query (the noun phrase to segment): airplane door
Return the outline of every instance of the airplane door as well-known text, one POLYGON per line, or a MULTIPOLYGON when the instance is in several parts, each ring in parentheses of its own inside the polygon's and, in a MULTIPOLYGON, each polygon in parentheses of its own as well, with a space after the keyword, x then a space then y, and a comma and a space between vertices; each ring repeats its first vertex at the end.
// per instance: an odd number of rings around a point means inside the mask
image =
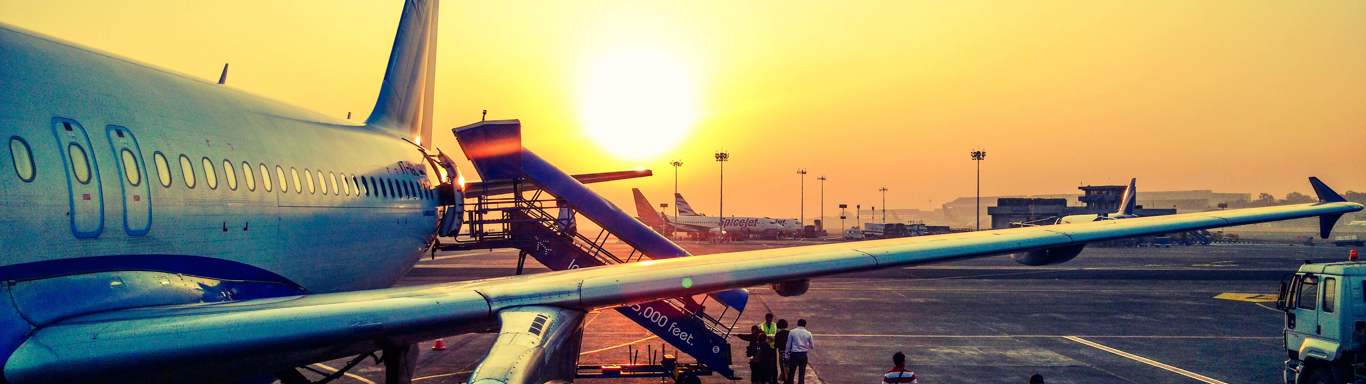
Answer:
POLYGON ((122 194, 123 220, 125 232, 130 236, 142 236, 147 234, 150 228, 152 215, 150 190, 147 169, 138 142, 132 132, 124 126, 109 125, 105 131, 110 142, 118 172, 121 180, 119 183, 122 194))
POLYGON ((86 130, 76 121, 63 118, 54 118, 52 127, 58 150, 62 157, 67 181, 69 204, 68 216, 73 235, 78 238, 97 238, 103 230, 104 214, 101 183, 92 145, 86 130))

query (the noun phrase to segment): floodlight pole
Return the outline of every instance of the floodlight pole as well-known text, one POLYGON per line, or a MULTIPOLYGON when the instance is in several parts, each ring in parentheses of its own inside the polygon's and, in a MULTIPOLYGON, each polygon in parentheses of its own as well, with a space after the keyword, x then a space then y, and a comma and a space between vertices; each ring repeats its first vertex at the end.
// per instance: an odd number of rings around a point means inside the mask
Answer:
POLYGON ((821 229, 824 230, 824 225, 826 224, 825 219, 823 208, 824 208, 824 183, 827 179, 827 177, 823 175, 816 178, 820 183, 820 204, 819 211, 821 223, 821 229))
POLYGON ((879 192, 881 192, 882 204, 883 204, 882 211, 882 223, 886 225, 886 202, 885 197, 888 190, 885 186, 879 188, 879 192))
POLYGON ((981 213, 980 182, 980 167, 981 161, 985 159, 986 152, 981 150, 975 150, 970 153, 972 160, 974 160, 976 164, 976 205, 975 212, 976 230, 981 231, 980 215, 981 213))
POLYGON ((723 240, 725 236, 724 215, 724 164, 729 158, 729 153, 723 151, 719 151, 714 154, 714 159, 718 162, 720 174, 720 191, 718 215, 718 225, 723 240))
POLYGON ((800 177, 800 187, 799 197, 800 201, 799 208, 799 226, 804 228, 804 180, 805 176, 808 172, 803 167, 796 172, 800 177))
MULTIPOLYGON (((678 188, 679 182, 678 183, 679 172, 679 168, 684 164, 679 160, 675 160, 670 163, 673 167, 675 171, 674 190, 674 197, 678 196, 678 188)), ((679 216, 679 210, 676 203, 675 205, 675 221, 677 221, 679 216)))

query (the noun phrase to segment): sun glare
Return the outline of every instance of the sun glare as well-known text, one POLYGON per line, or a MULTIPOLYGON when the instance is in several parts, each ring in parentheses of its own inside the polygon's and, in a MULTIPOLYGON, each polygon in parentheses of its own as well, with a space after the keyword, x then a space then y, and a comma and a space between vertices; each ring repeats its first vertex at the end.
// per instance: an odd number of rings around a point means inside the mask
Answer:
POLYGON ((627 160, 645 160, 658 156, 675 147, 690 131, 697 118, 697 97, 695 84, 682 60, 661 51, 647 49, 643 50, 621 50, 602 56, 591 62, 584 76, 579 95, 581 120, 585 134, 605 150, 619 158, 627 160))

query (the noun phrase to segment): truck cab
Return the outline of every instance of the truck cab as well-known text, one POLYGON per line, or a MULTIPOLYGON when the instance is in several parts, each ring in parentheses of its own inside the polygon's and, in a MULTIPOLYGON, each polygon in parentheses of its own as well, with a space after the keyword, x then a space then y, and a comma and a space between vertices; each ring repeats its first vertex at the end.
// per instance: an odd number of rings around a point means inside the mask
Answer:
POLYGON ((1361 353, 1363 344, 1366 340, 1366 296, 1363 292, 1366 282, 1366 263, 1344 262, 1302 265, 1296 273, 1281 285, 1276 307, 1284 312, 1284 345, 1288 357, 1285 362, 1284 383, 1349 383, 1366 382, 1366 361, 1361 353))

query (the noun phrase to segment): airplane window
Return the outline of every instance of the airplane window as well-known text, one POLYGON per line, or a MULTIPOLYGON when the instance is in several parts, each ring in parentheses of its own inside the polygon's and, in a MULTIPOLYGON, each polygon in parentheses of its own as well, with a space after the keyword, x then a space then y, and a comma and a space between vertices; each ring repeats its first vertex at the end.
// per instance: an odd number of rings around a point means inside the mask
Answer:
POLYGON ((352 189, 349 183, 349 179, 344 172, 341 175, 341 183, 343 194, 350 197, 352 193, 352 189))
POLYGON ((141 172, 137 165, 136 157, 134 155, 130 150, 125 148, 121 152, 122 167, 124 171, 125 178, 129 185, 134 186, 139 186, 141 181, 141 172))
POLYGON ((371 189, 367 177, 361 175, 360 180, 360 184, 366 196, 371 196, 371 189))
POLYGON ((169 166, 165 157, 161 152, 154 152, 154 161, 160 183, 165 187, 169 187, 172 182, 171 176, 169 170, 169 166))
POLYGON ((307 182, 308 191, 312 194, 316 194, 316 186, 310 170, 306 168, 304 171, 304 178, 307 182))
POLYGON ((250 164, 246 162, 242 162, 241 167, 242 172, 243 176, 243 181, 249 191, 255 191, 256 187, 256 181, 254 175, 253 170, 250 164))
POLYGON ((230 190, 237 190, 237 179, 235 173, 235 169, 233 165, 229 160, 225 159, 223 162, 223 169, 226 182, 230 190))
POLYGON ((391 185, 387 185, 387 179, 379 178, 376 182, 379 187, 379 196, 384 197, 390 197, 391 185))
POLYGON ((86 152, 78 145, 73 143, 68 146, 68 155, 70 159, 73 175, 76 180, 82 184, 87 184, 90 180, 90 169, 86 152))
MULTIPOLYGON (((327 185, 323 178, 324 174, 322 170, 318 171, 316 176, 316 180, 318 191, 325 195, 327 194, 327 185)), ((310 179, 310 184, 312 184, 314 179, 310 179)), ((305 175, 308 175, 307 171, 305 175)))
POLYGON ((349 178, 349 184, 354 193, 355 196, 361 196, 361 190, 358 185, 356 176, 353 173, 349 178))
POLYGON ((23 181, 30 182, 34 179, 35 173, 35 164, 33 160, 30 148, 26 142, 16 136, 11 138, 10 145, 12 160, 17 176, 23 181))
POLYGON ((334 194, 338 195, 342 194, 338 188, 338 185, 335 173, 329 171, 328 177, 331 189, 334 194))
POLYGON ((278 185, 280 186, 279 190, 283 193, 287 193, 289 190, 289 185, 282 167, 278 165, 275 168, 277 177, 278 185))
POLYGON ((302 193, 303 189, 303 185, 300 177, 295 167, 291 167, 290 170, 292 182, 293 182, 294 190, 297 193, 302 193))
POLYGON ((201 161, 201 165, 203 166, 205 178, 206 178, 206 185, 211 189, 216 189, 218 182, 216 175, 216 171, 211 160, 205 156, 201 161))
MULTIPOLYGON (((261 163, 259 165, 259 172, 261 175, 261 180, 263 188, 267 192, 272 192, 272 180, 269 173, 268 168, 265 164, 261 163)), ((280 176, 283 176, 282 172, 280 176)))
POLYGON ((181 155, 179 159, 182 172, 182 175, 186 188, 194 188, 196 182, 191 160, 185 155, 181 155))
POLYGON ((416 196, 415 190, 413 187, 413 182, 410 180, 403 180, 402 183, 404 192, 406 197, 411 198, 415 198, 416 196))

